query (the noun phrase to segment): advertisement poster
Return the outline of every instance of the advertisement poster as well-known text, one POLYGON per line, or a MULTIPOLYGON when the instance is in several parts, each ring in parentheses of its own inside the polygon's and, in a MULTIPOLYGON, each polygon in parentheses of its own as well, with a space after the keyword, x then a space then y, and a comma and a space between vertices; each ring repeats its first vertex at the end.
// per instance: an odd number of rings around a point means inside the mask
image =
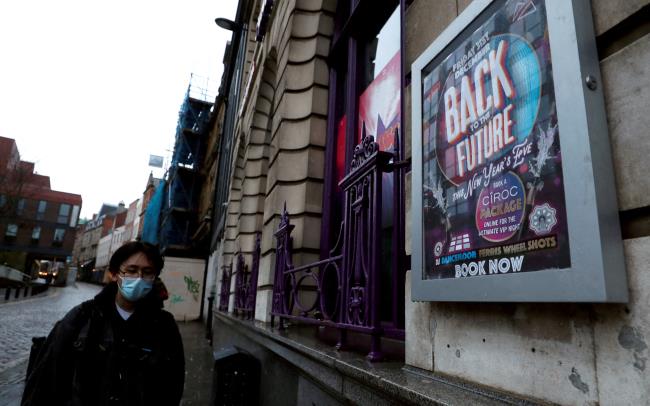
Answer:
MULTIPOLYGON (((399 130, 401 101, 400 94, 401 62, 399 49, 381 70, 370 84, 361 94, 359 98, 359 118, 358 139, 361 139, 362 127, 365 123, 366 134, 372 135, 382 151, 394 152, 394 145, 395 131, 399 130)), ((382 224, 384 228, 392 227, 393 204, 393 173, 384 173, 382 184, 382 224)))
MULTIPOLYGON (((381 70, 369 85, 360 95, 358 105, 359 110, 358 131, 355 141, 355 145, 361 143, 362 126, 366 125, 366 134, 372 135, 382 151, 393 151, 394 136, 395 130, 399 129, 400 117, 400 80, 401 76, 400 55, 399 49, 381 70)), ((343 178, 344 174, 345 145, 346 141, 345 133, 347 117, 343 116, 337 124, 336 163, 337 183, 343 178)))
POLYGON ((558 127, 545 5, 543 0, 509 0, 487 10, 479 26, 464 32, 423 70, 422 106, 424 267, 424 279, 464 278, 567 268, 571 267, 562 170, 561 135, 558 127))
POLYGON ((381 150, 386 151, 392 151, 395 129, 399 127, 400 117, 400 86, 400 54, 398 50, 392 57, 388 63, 379 73, 359 97, 359 123, 358 133, 360 138, 363 124, 365 123, 367 134, 373 135, 381 150))

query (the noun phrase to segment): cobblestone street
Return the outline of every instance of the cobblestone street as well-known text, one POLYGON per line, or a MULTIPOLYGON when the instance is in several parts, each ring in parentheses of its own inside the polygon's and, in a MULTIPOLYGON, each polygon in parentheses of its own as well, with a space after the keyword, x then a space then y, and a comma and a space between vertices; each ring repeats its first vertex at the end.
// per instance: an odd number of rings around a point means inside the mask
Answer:
POLYGON ((19 301, 0 304, 0 406, 19 404, 27 362, 31 345, 31 338, 35 336, 43 336, 47 335, 56 322, 66 314, 71 308, 85 300, 93 297, 102 288, 95 285, 83 283, 75 283, 77 285, 63 288, 51 287, 47 292, 35 297, 19 301))

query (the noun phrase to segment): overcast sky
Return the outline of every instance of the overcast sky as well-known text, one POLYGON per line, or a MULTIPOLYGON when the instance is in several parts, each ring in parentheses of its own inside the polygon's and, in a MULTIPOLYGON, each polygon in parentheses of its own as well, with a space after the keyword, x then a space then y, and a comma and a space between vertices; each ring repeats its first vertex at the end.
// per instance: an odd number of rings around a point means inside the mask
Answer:
MULTIPOLYGON (((141 196, 151 169, 148 165, 149 154, 171 156, 178 113, 192 73, 212 79, 215 95, 221 78, 224 47, 232 34, 213 23, 216 16, 234 19, 237 0, 19 0, 0 2, 0 136, 15 138, 22 159, 33 162, 37 173, 50 176, 52 189, 83 195, 81 216, 90 218, 104 202, 112 204, 124 201, 126 205, 141 196)), ((162 170, 154 169, 154 176, 162 177, 162 170)))

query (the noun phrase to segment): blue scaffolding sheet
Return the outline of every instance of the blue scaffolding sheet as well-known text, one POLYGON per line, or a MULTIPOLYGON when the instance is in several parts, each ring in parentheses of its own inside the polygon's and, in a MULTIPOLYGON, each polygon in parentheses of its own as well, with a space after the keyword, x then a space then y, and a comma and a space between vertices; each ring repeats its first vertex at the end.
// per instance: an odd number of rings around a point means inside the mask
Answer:
POLYGON ((165 192, 166 184, 166 180, 161 180, 154 193, 146 209, 143 226, 142 241, 151 243, 155 245, 159 244, 159 229, 160 219, 165 192))

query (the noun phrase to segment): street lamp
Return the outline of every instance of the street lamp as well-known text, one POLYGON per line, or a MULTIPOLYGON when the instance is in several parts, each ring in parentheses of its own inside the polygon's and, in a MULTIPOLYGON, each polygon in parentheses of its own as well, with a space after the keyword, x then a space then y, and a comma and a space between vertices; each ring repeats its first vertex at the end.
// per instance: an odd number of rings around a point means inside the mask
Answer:
POLYGON ((220 27, 227 30, 231 31, 235 31, 241 27, 241 24, 233 21, 226 18, 215 18, 215 23, 220 27))

